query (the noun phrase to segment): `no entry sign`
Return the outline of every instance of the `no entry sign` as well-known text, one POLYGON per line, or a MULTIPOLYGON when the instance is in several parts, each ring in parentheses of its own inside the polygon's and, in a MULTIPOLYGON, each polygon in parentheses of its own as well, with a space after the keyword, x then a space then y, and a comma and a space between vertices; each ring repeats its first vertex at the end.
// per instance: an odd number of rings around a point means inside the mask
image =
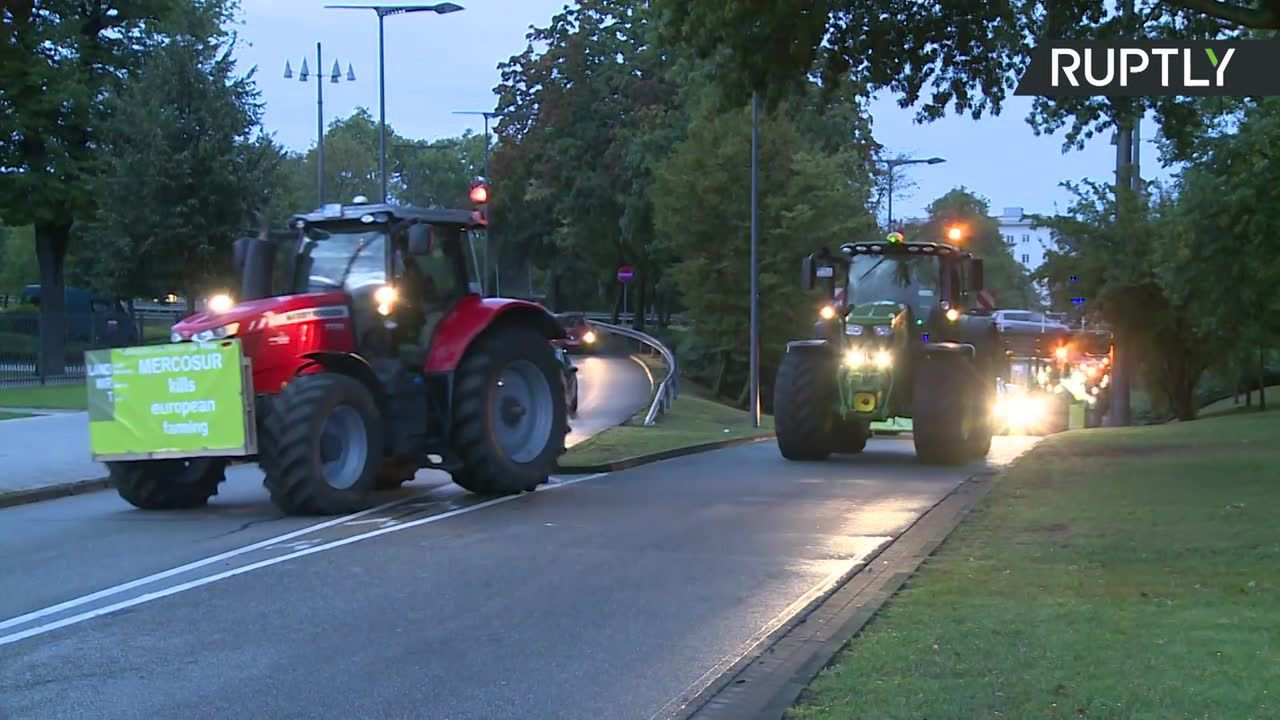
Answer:
POLYGON ((623 265, 617 269, 617 278, 620 283, 629 283, 634 277, 634 271, 632 267, 628 265, 623 265))

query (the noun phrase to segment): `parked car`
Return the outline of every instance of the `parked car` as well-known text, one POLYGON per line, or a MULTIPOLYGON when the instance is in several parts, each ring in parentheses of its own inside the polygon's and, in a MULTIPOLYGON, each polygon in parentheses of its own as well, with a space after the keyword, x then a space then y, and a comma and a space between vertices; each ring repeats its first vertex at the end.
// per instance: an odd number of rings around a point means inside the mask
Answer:
POLYGON ((566 331, 566 337, 559 342, 564 348, 571 351, 588 352, 593 349, 597 341, 597 334, 583 313, 561 313, 556 316, 566 331))
POLYGON ((993 320, 1000 331, 1015 330, 1026 331, 1041 330, 1047 332, 1062 332, 1068 329, 1066 325, 1039 312, 1024 310, 1005 309, 994 311, 993 320))

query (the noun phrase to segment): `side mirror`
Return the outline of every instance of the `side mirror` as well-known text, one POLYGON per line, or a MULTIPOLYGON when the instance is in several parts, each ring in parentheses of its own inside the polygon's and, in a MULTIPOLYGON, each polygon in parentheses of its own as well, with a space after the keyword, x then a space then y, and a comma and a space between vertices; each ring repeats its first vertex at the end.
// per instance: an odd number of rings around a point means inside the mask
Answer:
POLYGON ((415 256, 421 256, 429 254, 432 248, 433 235, 431 226, 427 224, 414 224, 409 227, 408 232, 408 247, 410 255, 415 256))
POLYGON ((985 289, 984 266, 984 261, 980 258, 971 258, 969 272, 969 291, 974 293, 979 292, 985 289))

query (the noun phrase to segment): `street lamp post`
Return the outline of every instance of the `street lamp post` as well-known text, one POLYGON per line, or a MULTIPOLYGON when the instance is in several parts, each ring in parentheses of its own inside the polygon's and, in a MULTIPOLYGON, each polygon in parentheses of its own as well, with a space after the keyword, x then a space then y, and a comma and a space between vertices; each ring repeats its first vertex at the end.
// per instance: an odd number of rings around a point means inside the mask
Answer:
POLYGON ((945 159, 940 157, 933 157, 925 159, 903 158, 895 158, 885 161, 888 169, 887 210, 887 227, 889 231, 893 230, 892 222, 893 218, 892 210, 894 175, 894 169, 899 166, 915 164, 936 164, 945 162, 945 159))
MULTIPOLYGON (((497 112, 479 111, 455 111, 453 114, 482 116, 484 121, 483 177, 486 183, 492 188, 489 168, 490 136, 490 119, 497 116, 497 112)), ((481 286, 482 294, 489 297, 488 284, 491 270, 490 261, 491 229, 486 225, 482 259, 483 273, 483 280, 481 286)), ((498 277, 495 277, 495 285, 499 285, 500 265, 498 265, 498 277)), ((500 289, 495 286, 495 294, 500 294, 500 289)))
MULTIPOLYGON (((324 138, 323 93, 324 75, 321 43, 316 42, 316 51, 317 111, 317 192, 318 206, 324 204, 324 138)), ((305 56, 299 68, 298 78, 302 82, 308 82, 310 74, 305 56)), ((342 75, 339 63, 336 58, 330 76, 331 83, 336 84, 340 82, 342 75)), ((290 80, 293 76, 293 72, 290 64, 287 60, 283 77, 290 80)), ((354 69, 349 62, 346 78, 349 82, 355 80, 354 69)))
POLYGON ((381 201, 386 204, 388 195, 388 185, 386 145, 385 61, 384 18, 390 15, 418 12, 433 12, 437 14, 445 14, 464 10, 462 6, 449 2, 431 4, 406 4, 402 5, 375 3, 353 4, 334 4, 325 6, 330 9, 354 9, 373 10, 377 14, 378 22, 379 52, 379 166, 381 201))
POLYGON ((759 428, 761 421, 759 365, 759 345, 760 341, 759 324, 758 258, 759 222, 759 122, 760 100, 759 92, 752 93, 751 178, 750 274, 749 329, 749 398, 752 427, 759 428))

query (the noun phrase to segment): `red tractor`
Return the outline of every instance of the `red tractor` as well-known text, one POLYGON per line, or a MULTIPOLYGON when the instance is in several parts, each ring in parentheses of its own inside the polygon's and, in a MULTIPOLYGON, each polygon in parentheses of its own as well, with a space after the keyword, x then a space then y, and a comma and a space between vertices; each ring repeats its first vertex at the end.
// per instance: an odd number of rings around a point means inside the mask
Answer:
MULTIPOLYGON (((531 491, 547 480, 563 450, 567 426, 563 374, 550 341, 564 337, 564 330, 552 314, 536 303, 480 295, 470 231, 486 223, 479 212, 366 204, 358 197, 354 205, 330 205, 294 218, 287 242, 264 237, 240 240, 235 258, 244 278, 240 302, 219 302, 173 326, 173 342, 238 338, 251 367, 258 461, 274 504, 289 514, 336 514, 368 506, 370 492, 410 480, 419 468, 444 469, 464 489, 485 495, 531 491)), ((227 458, 202 457, 107 463, 120 495, 137 507, 169 509, 204 505, 223 479, 227 458)))

